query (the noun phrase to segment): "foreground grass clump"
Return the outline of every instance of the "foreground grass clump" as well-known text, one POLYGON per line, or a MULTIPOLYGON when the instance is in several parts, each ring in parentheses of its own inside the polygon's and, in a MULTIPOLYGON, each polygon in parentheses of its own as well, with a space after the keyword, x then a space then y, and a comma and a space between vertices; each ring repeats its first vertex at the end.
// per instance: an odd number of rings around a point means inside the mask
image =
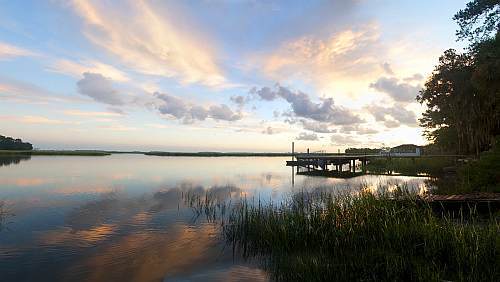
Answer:
POLYGON ((442 280, 465 281, 500 281, 500 225, 497 218, 492 217, 486 221, 476 222, 474 215, 467 215, 458 219, 434 214, 430 207, 413 196, 405 193, 396 195, 375 195, 363 192, 355 196, 350 195, 334 196, 327 194, 299 193, 280 204, 254 204, 244 201, 235 209, 224 227, 224 235, 227 241, 248 258, 256 258, 264 261, 274 279, 282 281, 436 281, 442 280))

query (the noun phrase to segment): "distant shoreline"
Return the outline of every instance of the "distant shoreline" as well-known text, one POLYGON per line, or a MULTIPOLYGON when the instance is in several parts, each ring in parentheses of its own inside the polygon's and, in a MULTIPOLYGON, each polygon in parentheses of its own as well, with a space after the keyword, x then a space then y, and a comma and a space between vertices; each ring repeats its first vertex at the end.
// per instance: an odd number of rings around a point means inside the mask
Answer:
POLYGON ((82 150, 23 150, 0 150, 0 156, 4 155, 29 155, 52 156, 107 156, 113 154, 106 151, 82 150))
POLYGON ((176 156, 184 157, 182 156, 191 157, 289 157, 293 155, 290 153, 267 153, 245 152, 173 152, 153 151, 149 152, 137 151, 112 151, 90 150, 32 150, 28 151, 18 150, 0 150, 0 156, 5 155, 23 155, 56 156, 108 156, 114 154, 138 154, 150 156, 176 156))

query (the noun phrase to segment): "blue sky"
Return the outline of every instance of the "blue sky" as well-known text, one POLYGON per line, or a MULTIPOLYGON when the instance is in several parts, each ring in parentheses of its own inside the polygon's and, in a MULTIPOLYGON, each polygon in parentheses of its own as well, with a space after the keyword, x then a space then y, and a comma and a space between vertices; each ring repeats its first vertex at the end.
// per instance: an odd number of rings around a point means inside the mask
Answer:
POLYGON ((462 44, 455 41, 456 26, 451 17, 467 3, 458 0, 435 1, 344 0, 338 1, 96 1, 0 1, 0 134, 27 139, 39 148, 54 149, 90 148, 128 150, 229 151, 287 151, 293 140, 299 149, 336 151, 355 146, 381 147, 407 143, 425 144, 417 120, 424 109, 414 99, 443 51, 449 48, 461 49, 462 44))

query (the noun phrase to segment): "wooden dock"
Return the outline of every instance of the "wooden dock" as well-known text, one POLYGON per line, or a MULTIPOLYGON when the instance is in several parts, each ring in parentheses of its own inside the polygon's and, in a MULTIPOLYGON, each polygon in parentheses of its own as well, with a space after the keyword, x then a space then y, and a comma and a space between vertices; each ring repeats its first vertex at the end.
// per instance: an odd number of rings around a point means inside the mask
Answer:
POLYGON ((304 168, 308 171, 317 170, 325 171, 348 172, 356 172, 356 169, 359 168, 363 169, 369 159, 376 157, 382 157, 379 155, 337 155, 315 154, 296 154, 294 156, 296 160, 286 161, 286 166, 293 166, 298 168, 304 168), (343 166, 347 166, 346 170, 343 166))
POLYGON ((427 195, 422 197, 422 199, 431 205, 435 209, 440 210, 453 211, 473 209, 480 213, 491 213, 500 210, 500 193, 482 192, 477 192, 473 193, 466 194, 444 195, 437 195, 433 194, 427 195))
POLYGON ((500 193, 482 192, 477 192, 475 193, 466 194, 448 195, 429 195, 425 196, 425 200, 432 202, 452 202, 461 201, 468 202, 466 201, 475 202, 500 202, 500 193))
POLYGON ((426 158, 435 158, 448 157, 458 159, 466 157, 462 155, 433 155, 411 156, 394 156, 390 154, 351 155, 343 154, 322 154, 308 153, 294 154, 292 150, 292 160, 286 162, 286 166, 297 167, 297 171, 300 172, 300 169, 306 169, 306 171, 319 171, 328 172, 332 171, 339 172, 353 172, 364 171, 366 165, 371 159, 382 158, 407 158, 411 159, 426 158))

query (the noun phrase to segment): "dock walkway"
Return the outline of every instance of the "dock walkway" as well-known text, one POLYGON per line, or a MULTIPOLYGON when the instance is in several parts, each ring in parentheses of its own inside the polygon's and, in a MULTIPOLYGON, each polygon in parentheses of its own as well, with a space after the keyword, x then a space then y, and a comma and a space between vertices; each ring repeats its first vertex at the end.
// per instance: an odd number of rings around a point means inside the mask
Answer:
POLYGON ((484 192, 478 192, 474 193, 465 194, 445 195, 432 194, 422 197, 422 199, 431 205, 434 209, 445 210, 449 211, 452 210, 457 210, 468 208, 472 208, 481 213, 491 213, 500 210, 500 193, 484 192))

